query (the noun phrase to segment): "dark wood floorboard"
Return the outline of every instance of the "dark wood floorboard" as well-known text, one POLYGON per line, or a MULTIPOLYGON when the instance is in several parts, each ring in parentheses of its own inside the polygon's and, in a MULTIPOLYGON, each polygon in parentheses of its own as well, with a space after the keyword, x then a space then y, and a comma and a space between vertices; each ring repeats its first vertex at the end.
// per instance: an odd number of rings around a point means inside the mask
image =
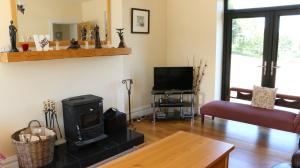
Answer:
POLYGON ((293 153, 297 148, 298 137, 296 134, 277 130, 260 127, 253 125, 237 122, 225 120, 217 118, 213 121, 207 117, 203 126, 201 123, 200 118, 196 118, 195 123, 192 125, 190 121, 158 121, 154 127, 150 120, 144 120, 140 122, 133 122, 136 130, 145 134, 145 145, 150 144, 174 133, 181 130, 197 134, 203 136, 222 141, 234 144, 236 146, 235 150, 231 153, 229 166, 232 168, 269 168, 278 163, 283 162, 290 162, 290 159, 293 153))

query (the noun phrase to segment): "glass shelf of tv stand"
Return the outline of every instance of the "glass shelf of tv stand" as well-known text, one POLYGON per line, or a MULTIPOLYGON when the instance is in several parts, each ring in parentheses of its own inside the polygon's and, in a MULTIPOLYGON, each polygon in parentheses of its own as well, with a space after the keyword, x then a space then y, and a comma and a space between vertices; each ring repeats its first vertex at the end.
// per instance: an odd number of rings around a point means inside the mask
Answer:
POLYGON ((152 95, 166 95, 170 94, 168 95, 177 94, 193 94, 195 93, 194 90, 152 90, 152 95))
POLYGON ((193 118, 191 113, 190 112, 186 112, 182 115, 180 111, 175 111, 169 112, 171 111, 166 112, 162 112, 158 111, 160 112, 156 112, 156 121, 174 120, 189 120, 193 118))
POLYGON ((152 104, 153 112, 153 123, 155 123, 157 119, 159 120, 180 119, 191 119, 191 122, 195 121, 194 120, 194 91, 192 90, 152 90, 153 100, 152 104), (179 111, 173 112, 169 112, 169 108, 179 108, 179 111), (190 95, 190 101, 188 101, 184 100, 184 95, 190 95), (190 112, 187 112, 189 113, 183 111, 184 108, 190 108, 190 112), (180 98, 174 98, 170 95, 180 95, 180 98), (156 109, 160 109, 160 111, 156 111, 156 109), (156 98, 159 97, 158 99, 156 98), (161 110, 164 109, 163 111, 161 110), (163 114, 165 115, 160 115, 163 114))
POLYGON ((155 102, 155 107, 161 108, 166 107, 190 107, 192 105, 190 101, 183 101, 179 98, 180 99, 176 98, 161 98, 156 101, 155 102))

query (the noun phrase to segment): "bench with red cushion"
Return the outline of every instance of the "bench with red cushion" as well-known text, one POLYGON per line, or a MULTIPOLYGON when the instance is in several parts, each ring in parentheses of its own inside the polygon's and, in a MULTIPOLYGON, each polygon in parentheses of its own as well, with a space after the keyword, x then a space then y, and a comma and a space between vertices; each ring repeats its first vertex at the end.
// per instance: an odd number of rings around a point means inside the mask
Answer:
POLYGON ((249 105, 229 102, 223 101, 213 101, 202 106, 200 112, 202 117, 202 121, 204 121, 204 116, 206 115, 231 120, 252 124, 265 127, 277 129, 286 131, 291 132, 300 133, 300 116, 294 113, 275 109, 273 110, 266 109, 255 107, 249 105))
MULTIPOLYGON (((300 134, 300 114, 296 114, 291 112, 275 109, 271 110, 262 108, 254 107, 250 105, 230 102, 224 101, 213 101, 202 106, 200 110, 202 121, 203 124, 205 115, 215 117, 247 123, 265 127, 270 128, 281 130, 295 133, 300 134)), ((300 97, 296 96, 292 96, 280 94, 276 95, 275 105, 289 108, 300 109, 300 97)), ((237 88, 230 88, 231 92, 236 92, 234 97, 230 97, 233 98, 247 100, 251 100, 252 96, 252 90, 237 88)), ((299 148, 300 146, 300 139, 299 141, 299 148)))

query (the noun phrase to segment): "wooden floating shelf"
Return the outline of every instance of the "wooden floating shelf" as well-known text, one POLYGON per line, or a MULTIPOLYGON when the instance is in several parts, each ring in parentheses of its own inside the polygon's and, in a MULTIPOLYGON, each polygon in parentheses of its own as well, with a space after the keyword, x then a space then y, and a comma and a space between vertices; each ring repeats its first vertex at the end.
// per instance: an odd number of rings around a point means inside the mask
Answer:
POLYGON ((130 55, 132 51, 131 48, 103 48, 101 49, 87 49, 67 50, 61 50, 41 51, 17 52, 11 53, 0 53, 0 62, 7 62, 5 63, 12 62, 35 61, 44 60, 62 59, 71 58, 93 57, 106 56, 130 55))

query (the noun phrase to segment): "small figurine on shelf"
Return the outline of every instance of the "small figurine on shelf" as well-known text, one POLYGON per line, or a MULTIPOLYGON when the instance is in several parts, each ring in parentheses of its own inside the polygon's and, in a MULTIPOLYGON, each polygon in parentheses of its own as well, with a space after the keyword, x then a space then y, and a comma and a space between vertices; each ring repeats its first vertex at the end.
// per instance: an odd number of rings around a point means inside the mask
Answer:
POLYGON ((94 29, 89 29, 87 33, 87 38, 90 40, 94 40, 95 38, 95 36, 94 29))
POLYGON ((121 29, 116 29, 120 39, 120 42, 118 48, 126 48, 126 46, 124 40, 124 35, 122 34, 124 34, 123 30, 125 29, 123 28, 121 29))
POLYGON ((94 29, 95 37, 95 48, 102 48, 100 38, 99 27, 97 24, 94 29))
POLYGON ((69 47, 67 48, 70 49, 79 49, 80 47, 79 42, 77 41, 73 38, 70 43, 71 43, 69 47))
POLYGON ((83 26, 81 30, 81 39, 82 41, 86 41, 87 39, 87 30, 85 26, 83 26))
POLYGON ((16 46, 16 40, 17 32, 17 28, 13 25, 13 21, 12 20, 10 21, 9 32, 10 36, 11 48, 10 52, 19 52, 19 51, 16 46))

